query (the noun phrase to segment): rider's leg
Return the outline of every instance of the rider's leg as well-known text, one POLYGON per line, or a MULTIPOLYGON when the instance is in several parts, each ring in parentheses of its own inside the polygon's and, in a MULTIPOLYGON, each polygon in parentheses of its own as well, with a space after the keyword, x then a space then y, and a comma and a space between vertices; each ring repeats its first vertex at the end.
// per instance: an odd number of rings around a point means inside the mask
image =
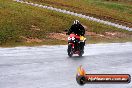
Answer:
POLYGON ((80 42, 80 50, 82 50, 83 52, 84 48, 84 42, 80 42))

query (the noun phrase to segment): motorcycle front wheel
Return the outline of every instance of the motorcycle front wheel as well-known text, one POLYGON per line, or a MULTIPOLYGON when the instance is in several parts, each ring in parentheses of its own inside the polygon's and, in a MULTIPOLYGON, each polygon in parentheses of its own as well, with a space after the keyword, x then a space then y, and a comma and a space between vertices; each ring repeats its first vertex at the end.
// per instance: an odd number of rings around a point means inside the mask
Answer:
POLYGON ((69 58, 70 57, 72 57, 73 53, 72 49, 72 45, 70 43, 68 46, 68 50, 67 50, 69 58))

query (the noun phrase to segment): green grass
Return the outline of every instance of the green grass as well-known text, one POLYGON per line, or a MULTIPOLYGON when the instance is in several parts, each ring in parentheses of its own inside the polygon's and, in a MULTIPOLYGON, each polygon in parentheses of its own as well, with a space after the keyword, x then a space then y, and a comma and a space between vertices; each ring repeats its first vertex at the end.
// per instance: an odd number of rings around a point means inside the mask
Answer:
MULTIPOLYGON (((129 0, 124 1, 120 2, 115 1, 117 2, 102 0, 27 0, 25 1, 30 1, 43 4, 45 5, 52 6, 59 8, 70 10, 76 12, 81 13, 92 16, 103 19, 108 20, 114 22, 113 19, 108 19, 111 18, 112 18, 125 21, 127 22, 131 22, 132 24, 132 4, 130 4, 128 3, 130 2, 125 2, 129 0), (107 19, 103 17, 108 17, 107 19)), ((130 25, 129 25, 127 26, 132 26, 130 25)), ((132 3, 131 1, 130 3, 131 3, 132 3)))
POLYGON ((95 5, 100 7, 101 8, 105 8, 118 11, 118 12, 123 13, 130 14, 131 16, 132 12, 132 5, 127 4, 127 3, 116 2, 112 2, 108 1, 110 2, 107 1, 95 0, 94 0, 84 0, 87 2, 95 5))
MULTIPOLYGON (((15 2, 14 2, 11 0, 0 0, 0 46, 24 46, 24 45, 28 46, 48 44, 67 44, 67 42, 65 41, 58 40, 54 40, 48 37, 48 33, 57 32, 55 33, 61 32, 65 31, 64 30, 69 28, 75 19, 79 19, 82 23, 83 24, 88 27, 88 31, 99 33, 103 33, 107 31, 111 31, 113 32, 117 31, 125 33, 129 35, 132 34, 132 32, 129 32, 125 30, 117 29, 117 28, 105 25, 95 22, 90 21, 73 16, 60 13, 53 11, 48 10, 23 4, 15 2), (43 40, 43 42, 38 43, 36 42, 28 43, 21 37, 32 38, 37 38, 41 40, 43 40), (40 30, 36 30, 32 29, 32 26, 36 26, 35 27, 40 30)), ((88 39, 91 41, 92 44, 92 40, 95 41, 94 38, 90 38, 93 40, 88 39)), ((100 40, 96 42, 102 42, 103 39, 100 40)), ((131 37, 130 39, 127 39, 127 41, 131 41, 131 37)))

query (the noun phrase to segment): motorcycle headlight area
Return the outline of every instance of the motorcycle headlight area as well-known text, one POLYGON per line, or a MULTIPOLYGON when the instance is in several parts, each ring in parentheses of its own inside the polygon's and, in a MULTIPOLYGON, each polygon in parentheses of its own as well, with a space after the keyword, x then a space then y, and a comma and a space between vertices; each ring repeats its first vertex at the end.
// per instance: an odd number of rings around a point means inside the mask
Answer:
POLYGON ((72 37, 72 40, 75 40, 75 37, 72 37))
POLYGON ((68 37, 68 40, 75 40, 75 37, 70 38, 72 37, 68 37))
POLYGON ((69 38, 68 36, 68 40, 71 40, 70 36, 69 38))

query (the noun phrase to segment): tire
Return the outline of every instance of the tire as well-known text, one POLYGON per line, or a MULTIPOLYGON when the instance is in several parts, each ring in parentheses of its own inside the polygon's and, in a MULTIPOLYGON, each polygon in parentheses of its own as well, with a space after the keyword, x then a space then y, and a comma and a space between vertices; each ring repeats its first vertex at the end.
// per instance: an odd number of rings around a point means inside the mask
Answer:
POLYGON ((84 53, 85 52, 80 50, 79 56, 82 57, 82 56, 84 53))
POLYGON ((80 42, 79 48, 80 52, 78 55, 81 57, 84 53, 84 42, 80 42))
POLYGON ((73 54, 72 49, 72 45, 70 43, 68 46, 68 50, 67 50, 69 58, 70 56, 71 58, 73 54))
POLYGON ((83 54, 80 50, 79 56, 82 57, 83 54))

